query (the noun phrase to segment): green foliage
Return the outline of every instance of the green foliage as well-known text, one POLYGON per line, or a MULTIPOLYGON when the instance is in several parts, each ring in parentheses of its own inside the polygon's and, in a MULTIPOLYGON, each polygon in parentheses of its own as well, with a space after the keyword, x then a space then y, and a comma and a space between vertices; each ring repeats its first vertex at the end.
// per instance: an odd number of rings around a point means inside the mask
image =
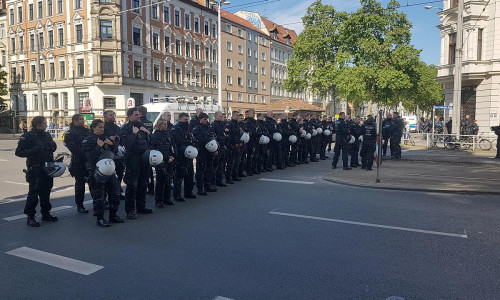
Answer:
MULTIPOLYGON (((7 79, 8 73, 4 71, 0 71, 0 99, 0 103, 2 103, 6 100, 1 96, 3 96, 7 95, 9 91, 9 87, 7 84, 7 79)), ((0 68, 2 67, 1 65, 0 68)))

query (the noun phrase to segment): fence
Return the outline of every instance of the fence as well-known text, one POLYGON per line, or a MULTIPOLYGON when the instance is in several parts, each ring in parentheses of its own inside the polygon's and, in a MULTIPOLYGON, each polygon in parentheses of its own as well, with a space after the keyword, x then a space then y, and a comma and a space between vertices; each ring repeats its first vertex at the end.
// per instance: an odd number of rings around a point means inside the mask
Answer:
POLYGON ((452 134, 443 134, 429 133, 425 134, 426 142, 426 149, 435 148, 442 148, 451 150, 455 150, 459 149, 476 151, 474 150, 496 150, 497 136, 492 132, 487 133, 483 133, 476 135, 459 135, 459 136, 452 134))
POLYGON ((47 129, 47 131, 52 137, 52 138, 56 139, 56 138, 62 141, 63 139, 64 141, 64 136, 67 131, 66 129, 47 129))

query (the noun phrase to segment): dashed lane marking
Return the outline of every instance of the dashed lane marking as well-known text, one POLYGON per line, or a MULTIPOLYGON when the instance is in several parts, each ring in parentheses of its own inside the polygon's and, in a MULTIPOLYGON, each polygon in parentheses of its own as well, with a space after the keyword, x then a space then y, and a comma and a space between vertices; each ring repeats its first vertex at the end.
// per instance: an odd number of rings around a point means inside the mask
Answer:
MULTIPOLYGON (((66 210, 67 210, 75 207, 73 206, 62 206, 60 207, 52 208, 50 212, 53 213, 66 210)), ((26 215, 24 214, 20 215, 18 215, 5 218, 3 218, 4 220, 9 221, 13 221, 21 219, 26 218, 26 215)))
POLYGON ((30 184, 28 183, 15 182, 9 181, 3 181, 6 183, 12 184, 23 185, 27 186, 30 184))
MULTIPOLYGON (((23 194, 21 195, 12 196, 2 199, 4 200, 0 200, 0 205, 2 204, 6 204, 14 202, 22 201, 26 199, 27 195, 28 194, 23 194)), ((52 193, 64 192, 69 191, 74 189, 74 186, 70 185, 71 186, 64 186, 53 188, 51 192, 52 193)), ((88 189, 85 190, 88 191, 88 189)))
POLYGON ((105 267, 81 261, 58 255, 34 249, 26 247, 21 247, 5 253, 7 254, 26 259, 48 265, 58 268, 77 273, 84 275, 89 275, 98 271, 105 267))
POLYGON ((315 183, 313 182, 300 181, 286 180, 272 179, 266 178, 262 178, 258 180, 263 181, 278 182, 287 183, 291 183, 300 184, 311 185, 315 183))
POLYGON ((0 159, 0 162, 8 162, 9 160, 4 159, 0 159))
POLYGON ((298 218, 309 219, 324 221, 340 223, 354 225, 363 226, 396 230, 404 231, 421 233, 428 234, 445 236, 461 238, 467 239, 468 237, 464 229, 464 234, 458 234, 441 232, 425 230, 410 228, 391 226, 376 224, 358 222, 336 219, 326 218, 295 214, 277 212, 274 210, 268 213, 271 214, 298 218))
POLYGON ((232 299, 220 296, 216 296, 213 300, 234 300, 232 299))

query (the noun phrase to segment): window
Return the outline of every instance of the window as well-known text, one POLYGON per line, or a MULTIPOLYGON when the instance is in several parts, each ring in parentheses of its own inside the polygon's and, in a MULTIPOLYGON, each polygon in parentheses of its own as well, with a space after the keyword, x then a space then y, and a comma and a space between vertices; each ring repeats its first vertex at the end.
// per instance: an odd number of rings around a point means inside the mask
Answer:
POLYGON ((232 85, 232 76, 229 76, 228 74, 227 79, 227 83, 231 85, 232 85))
POLYGON ((232 68, 232 59, 227 59, 227 67, 232 68))
POLYGON ((232 93, 228 92, 227 93, 227 99, 228 101, 232 101, 232 93))
POLYGON ((160 81, 160 69, 159 65, 154 65, 153 72, 153 80, 156 81, 160 81))
POLYGON ((35 65, 31 65, 30 67, 31 67, 30 75, 32 83, 33 82, 35 82, 37 80, 36 67, 35 65))
POLYGON ((56 63, 53 62, 49 63, 49 78, 50 80, 54 80, 55 78, 55 64, 56 63))
POLYGON ((19 36, 19 52, 23 53, 24 51, 24 45, 25 47, 24 40, 24 36, 19 36))
POLYGON ((241 28, 238 28, 238 37, 243 37, 243 32, 241 28))
POLYGON ((477 55, 477 60, 482 60, 482 54, 483 34, 483 30, 484 29, 480 28, 478 30, 478 38, 477 55))
POLYGON ((18 6, 18 23, 22 23, 23 21, 23 13, 21 5, 19 8, 18 6))
POLYGON ((265 82, 262 82, 262 89, 265 90, 266 89, 266 85, 265 82))
POLYGON ((63 0, 57 0, 57 14, 62 14, 63 12, 63 0))
POLYGON ((232 43, 229 41, 227 41, 227 49, 228 51, 232 51, 232 43))
POLYGON ((180 27, 180 12, 176 10, 175 9, 174 18, 174 25, 178 27, 180 27))
POLYGON ((134 78, 141 78, 142 74, 142 65, 140 61, 134 61, 134 78))
POLYGON ((456 43, 456 33, 454 33, 449 35, 449 58, 448 63, 450 64, 454 64, 455 62, 456 43))
POLYGON ((199 86, 201 85, 200 80, 200 74, 201 73, 197 72, 195 74, 196 85, 199 86))
POLYGON ((153 4, 152 7, 152 18, 157 20, 158 18, 158 4, 153 4))
POLYGON ((257 95, 254 95, 253 98, 255 103, 257 103, 257 95))
POLYGON ((252 82, 249 78, 247 86, 250 88, 252 87, 252 82))
POLYGON ((3 38, 1 39, 5 38, 5 26, 4 24, 0 24, 0 38, 3 38))
POLYGON ((247 65, 247 69, 250 73, 252 71, 252 67, 251 64, 249 64, 247 65))
POLYGON ((47 16, 52 16, 53 14, 53 4, 52 0, 47 0, 47 16))
POLYGON ((261 44, 264 46, 266 46, 266 40, 263 36, 261 39, 261 44))
POLYGON ((256 50, 254 50, 254 55, 255 59, 258 59, 258 51, 256 50))
POLYGON ((190 24, 191 26, 190 21, 190 15, 185 13, 185 23, 184 25, 186 30, 190 30, 191 29, 190 26, 191 28, 190 24))
POLYGON ((240 77, 239 76, 237 82, 238 80, 238 86, 243 86, 243 79, 240 77))
POLYGON ((238 70, 243 70, 243 64, 240 60, 238 63, 238 70))
POLYGON ((232 33, 232 26, 230 24, 226 24, 226 32, 231 33, 232 33))
POLYGON ((58 45, 60 46, 64 46, 64 29, 62 28, 58 28, 58 45))
POLYGON ((217 75, 213 74, 215 75, 212 75, 212 84, 215 86, 217 86, 217 75))
POLYGON ((208 61, 209 61, 210 58, 209 53, 209 48, 207 47, 205 47, 205 60, 208 61))
POLYGON ((247 96, 248 102, 252 102, 251 99, 251 95, 249 95, 247 96))
POLYGON ((22 66, 20 68, 20 81, 23 82, 25 81, 25 68, 26 67, 22 66))
POLYGON ((165 80, 167 83, 171 83, 172 82, 171 77, 171 68, 169 67, 165 67, 165 80))
POLYGON ((286 41, 287 45, 290 45, 291 42, 290 37, 286 37, 286 41))
POLYGON ((59 78, 64 79, 65 77, 65 70, 66 72, 65 65, 65 61, 59 61, 59 78))
POLYGON ((273 33, 273 37, 276 41, 277 39, 277 31, 276 30, 271 33, 273 33))
POLYGON ((243 95, 242 94, 238 94, 238 101, 241 102, 243 101, 243 95))
POLYGON ((175 43, 176 55, 181 55, 181 41, 177 39, 176 39, 175 43))
POLYGON ((261 96, 261 103, 266 103, 266 101, 265 96, 261 96))
POLYGON ((88 97, 89 99, 89 93, 87 92, 81 92, 77 94, 78 99, 80 107, 84 106, 83 105, 83 103, 88 97))
POLYGON ((261 57, 263 61, 266 61, 266 54, 264 51, 262 54, 261 52, 261 57))
POLYGON ((257 80, 254 80, 254 85, 253 85, 255 89, 259 89, 258 88, 257 80))
POLYGON ((139 8, 140 6, 140 0, 133 0, 132 3, 132 8, 134 9, 133 12, 137 14, 141 13, 140 12, 139 8))
POLYGON ((42 49, 44 48, 44 34, 45 33, 41 32, 38 34, 39 40, 39 48, 42 49))
POLYGON ((250 42, 252 39, 252 37, 251 33, 247 33, 247 37, 250 42))
POLYGON ((104 109, 115 109, 116 107, 116 98, 112 97, 104 97, 103 99, 104 105, 104 109))
POLYGON ((264 67, 262 67, 261 72, 262 75, 266 75, 266 68, 264 67))
POLYGON ((186 75, 185 77, 186 81, 184 82, 187 86, 188 83, 190 86, 191 82, 191 71, 187 70, 186 71, 186 75))
POLYGON ((205 85, 206 87, 210 85, 210 76, 209 74, 205 74, 205 85))
POLYGON ((13 55, 16 51, 16 40, 15 38, 11 38, 11 52, 13 55))
POLYGON ((213 56, 212 54, 213 58, 212 61, 215 62, 217 62, 217 50, 213 49, 212 52, 213 56))
POLYGON ((101 56, 101 74, 112 74, 114 73, 113 66, 113 57, 111 56, 101 56))
POLYGON ((164 46, 165 52, 170 53, 171 53, 170 42, 170 37, 166 36, 164 38, 164 46))
POLYGON ((38 95, 34 94, 32 95, 33 99, 33 105, 34 105, 33 107, 37 109, 38 109, 39 105, 38 104, 38 95))
POLYGON ((139 46, 141 45, 141 29, 134 27, 133 30, 133 44, 139 46))
POLYGON ((253 56, 252 55, 252 51, 253 50, 249 49, 247 51, 249 57, 253 56))
POLYGON ((200 31, 199 24, 199 20, 198 18, 194 18, 194 29, 196 33, 199 33, 200 31))
POLYGON ((80 23, 79 25, 76 25, 76 43, 82 43, 83 41, 83 27, 80 23))
POLYGON ((176 68, 176 83, 178 84, 182 84, 182 79, 181 70, 182 69, 176 68))
POLYGON ((186 57, 191 57, 191 44, 190 42, 186 42, 185 45, 185 53, 186 57))
POLYGON ((165 23, 169 23, 170 22, 169 13, 169 7, 164 4, 163 11, 163 20, 165 23))
POLYGON ((33 21, 34 17, 34 8, 33 4, 29 4, 28 9, 28 13, 29 11, 28 17, 29 21, 33 21))
POLYGON ((201 58, 200 53, 201 55, 200 50, 200 45, 195 45, 195 58, 199 60, 201 58))
POLYGON ((101 39, 110 39, 113 37, 112 32, 112 21, 110 20, 100 20, 100 35, 101 39))
POLYGON ((153 49, 155 50, 159 50, 159 35, 157 33, 153 33, 153 49))
POLYGON ((39 1, 41 2, 38 2, 38 13, 37 15, 38 19, 44 18, 43 17, 43 2, 39 1))
POLYGON ((458 0, 450 0, 450 8, 454 8, 458 6, 458 0))
POLYGON ((75 0, 75 9, 81 9, 82 7, 82 0, 75 0))
POLYGON ((216 25, 214 24, 212 24, 212 37, 216 37, 217 33, 216 32, 216 25))
POLYGON ((238 52, 239 54, 243 54, 243 49, 242 45, 238 45, 238 52))
POLYGON ((77 74, 79 77, 83 77, 85 74, 84 63, 84 59, 77 59, 77 74))
POLYGON ((254 73, 257 74, 258 73, 256 64, 254 67, 254 73))
POLYGON ((208 36, 209 34, 209 23, 210 22, 206 21, 205 20, 204 29, 205 36, 208 36))
POLYGON ((40 64, 40 68, 39 73, 40 71, 40 77, 42 81, 45 81, 46 78, 45 73, 45 64, 41 63, 43 64, 40 64))
POLYGON ((2 60, 1 64, 4 66, 6 63, 6 51, 4 50, 1 51, 2 60))

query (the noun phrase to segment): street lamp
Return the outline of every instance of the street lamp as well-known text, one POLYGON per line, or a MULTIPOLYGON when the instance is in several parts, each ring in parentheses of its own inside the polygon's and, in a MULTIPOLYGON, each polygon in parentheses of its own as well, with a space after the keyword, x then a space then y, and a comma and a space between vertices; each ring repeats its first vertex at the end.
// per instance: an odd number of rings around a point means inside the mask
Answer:
POLYGON ((218 15, 218 38, 217 36, 218 44, 218 99, 217 103, 219 107, 222 105, 222 49, 221 28, 221 6, 224 5, 229 5, 231 1, 223 0, 210 0, 210 4, 213 5, 217 5, 218 15))
MULTIPOLYGON (((452 117, 452 133, 456 134, 458 138, 460 134, 461 108, 461 100, 462 78, 462 65, 463 31, 463 9, 464 5, 463 0, 458 0, 457 11, 457 23, 456 42, 457 46, 455 50, 454 82, 453 104, 452 117)), ((425 6, 424 9, 431 9, 436 7, 429 6, 425 6)))

